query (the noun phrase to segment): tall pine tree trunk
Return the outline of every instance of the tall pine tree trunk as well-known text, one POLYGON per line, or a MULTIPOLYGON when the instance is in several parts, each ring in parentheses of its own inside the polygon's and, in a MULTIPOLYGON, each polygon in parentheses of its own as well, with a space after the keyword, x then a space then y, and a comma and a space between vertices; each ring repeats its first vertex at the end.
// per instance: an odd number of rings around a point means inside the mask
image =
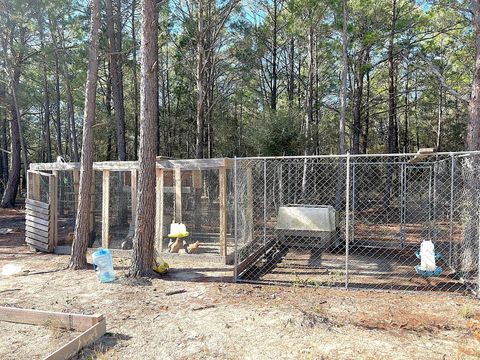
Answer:
POLYGON ((109 54, 109 63, 112 85, 112 95, 115 121, 116 127, 117 149, 117 159, 122 161, 126 160, 125 124, 124 107, 123 80, 121 52, 121 21, 119 20, 121 7, 120 3, 117 0, 115 12, 113 9, 112 0, 106 0, 107 31, 109 54))
MULTIPOLYGON (((22 135, 20 121, 20 112, 18 107, 17 96, 19 90, 20 84, 21 66, 23 58, 23 53, 25 38, 25 28, 19 28, 19 37, 21 46, 19 52, 15 52, 13 49, 15 34, 15 25, 12 25, 10 37, 10 51, 12 52, 13 60, 12 64, 13 66, 10 82, 11 93, 9 106, 11 118, 10 129, 11 154, 9 176, 0 206, 4 208, 14 207, 20 181, 21 167, 22 135)), ((28 166, 24 159, 25 167, 28 166)), ((24 157, 25 159, 25 147, 24 149, 24 157)))
POLYGON ((204 15, 204 0, 199 0, 198 3, 197 36, 197 68, 196 72, 197 92, 197 97, 196 120, 197 125, 196 134, 196 158, 199 159, 204 157, 204 136, 205 114, 205 60, 206 55, 205 52, 205 38, 204 15))
POLYGON ((86 267, 86 252, 88 244, 91 198, 91 192, 93 175, 94 141, 94 130, 93 126, 95 121, 96 103, 96 93, 99 62, 98 56, 99 50, 99 39, 100 15, 99 0, 90 0, 91 14, 91 19, 90 36, 88 54, 88 63, 87 76, 85 88, 85 99, 83 133, 82 150, 80 164, 80 175, 78 204, 73 244, 71 257, 69 265, 71 269, 79 269, 86 267))
MULTIPOLYGON (((479 205, 480 179, 480 162, 476 156, 465 160, 463 168, 463 175, 465 180, 466 196, 464 236, 462 247, 461 269, 465 273, 477 271, 476 276, 478 280, 478 266, 480 260, 478 257, 478 249, 480 245, 478 239, 478 211, 480 211, 479 205)), ((466 146, 468 150, 476 151, 480 149, 480 0, 471 0, 471 8, 473 12, 473 24, 475 31, 475 47, 476 51, 475 64, 475 68, 469 105, 469 120, 466 138, 466 146)))
POLYGON ((141 12, 142 16, 141 29, 141 72, 140 95, 140 128, 139 165, 137 199, 137 207, 135 219, 136 228, 133 243, 132 263, 129 272, 130 276, 137 277, 148 275, 152 272, 152 265, 154 258, 155 221, 155 192, 156 154, 158 107, 158 67, 157 63, 158 57, 158 11, 156 0, 142 0, 141 12))
POLYGON ((339 154, 344 154, 346 145, 346 111, 347 89, 348 63, 348 54, 347 49, 348 49, 347 16, 347 0, 342 0, 342 15, 343 19, 342 36, 342 64, 341 77, 340 100, 340 113, 339 130, 340 134, 339 141, 339 154))

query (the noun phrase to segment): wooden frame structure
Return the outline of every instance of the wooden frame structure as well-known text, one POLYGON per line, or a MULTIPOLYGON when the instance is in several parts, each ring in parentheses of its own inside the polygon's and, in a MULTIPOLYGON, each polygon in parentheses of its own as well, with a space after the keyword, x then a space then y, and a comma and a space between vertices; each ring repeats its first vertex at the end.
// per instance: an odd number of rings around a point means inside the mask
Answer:
POLYGON ((45 325, 63 329, 81 331, 82 333, 43 359, 46 360, 65 360, 73 356, 77 353, 84 347, 89 345, 105 334, 106 330, 106 320, 103 315, 96 314, 92 315, 87 315, 36 310, 7 307, 0 307, 0 321, 34 325, 45 325))
MULTIPOLYGON (((182 191, 186 191, 182 184, 181 177, 183 172, 189 172, 192 177, 192 188, 200 188, 202 180, 201 172, 208 170, 218 171, 219 215, 219 240, 221 261, 226 263, 233 261, 233 254, 229 254, 227 244, 227 203, 228 199, 227 182, 227 170, 233 170, 233 159, 227 158, 203 159, 184 159, 180 160, 158 157, 156 161, 156 216, 155 221, 156 237, 156 251, 163 252, 162 239, 166 236, 165 231, 166 225, 164 221, 164 194, 174 192, 174 207, 175 221, 182 222, 182 191), (173 172, 173 187, 165 186, 165 172, 173 172)), ((111 172, 118 171, 131 172, 131 217, 133 222, 135 218, 138 162, 134 161, 111 161, 107 162, 94 162, 93 170, 102 173, 102 197, 101 216, 102 220, 101 237, 102 248, 110 248, 110 176, 111 172)), ((57 205, 56 174, 60 171, 73 171, 75 198, 78 199, 78 183, 80 163, 54 162, 56 163, 34 163, 30 164, 29 174, 41 173, 52 178, 51 182, 54 189, 50 192, 51 200, 49 206, 50 218, 49 225, 52 231, 47 246, 36 246, 35 242, 30 245, 42 251, 54 251, 58 241, 56 234, 57 230, 57 221, 55 217, 57 213, 57 205)), ((95 197, 94 190, 92 190, 91 224, 93 224, 94 201, 95 197)), ((35 197, 30 191, 27 198, 27 204, 35 197)))

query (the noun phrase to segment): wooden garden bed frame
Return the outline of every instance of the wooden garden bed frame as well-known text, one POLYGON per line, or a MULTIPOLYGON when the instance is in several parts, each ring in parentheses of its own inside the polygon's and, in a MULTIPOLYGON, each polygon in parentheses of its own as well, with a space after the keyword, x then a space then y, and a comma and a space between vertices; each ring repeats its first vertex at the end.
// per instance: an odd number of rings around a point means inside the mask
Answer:
POLYGON ((105 334, 106 330, 106 320, 103 315, 98 314, 90 315, 86 315, 69 313, 53 312, 37 310, 8 307, 0 307, 0 321, 33 325, 52 326, 56 328, 79 331, 82 331, 82 333, 49 355, 44 358, 44 360, 65 360, 77 354, 82 348, 91 344, 105 334))

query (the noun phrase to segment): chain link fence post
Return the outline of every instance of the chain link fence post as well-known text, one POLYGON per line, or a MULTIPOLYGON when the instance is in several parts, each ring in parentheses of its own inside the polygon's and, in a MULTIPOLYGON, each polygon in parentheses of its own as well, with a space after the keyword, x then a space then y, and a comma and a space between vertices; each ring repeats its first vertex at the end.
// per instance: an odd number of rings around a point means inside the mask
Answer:
MULTIPOLYGON (((348 289, 349 283, 349 244, 350 238, 349 240, 350 230, 350 154, 351 153, 347 152, 346 161, 346 197, 345 202, 346 200, 345 207, 345 243, 345 288, 348 289)), ((355 189, 352 190, 355 191, 355 189)))

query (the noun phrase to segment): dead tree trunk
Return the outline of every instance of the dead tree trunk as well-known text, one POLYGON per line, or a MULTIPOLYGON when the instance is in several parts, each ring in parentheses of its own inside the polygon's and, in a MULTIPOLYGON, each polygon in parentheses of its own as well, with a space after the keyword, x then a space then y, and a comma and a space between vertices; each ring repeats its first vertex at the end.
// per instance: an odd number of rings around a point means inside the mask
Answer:
POLYGON ((98 57, 99 47, 99 39, 100 17, 99 0, 91 0, 90 4, 91 10, 91 19, 90 36, 88 54, 88 63, 87 76, 85 88, 85 100, 82 151, 80 163, 80 175, 78 204, 75 228, 74 239, 72 246, 72 251, 69 268, 73 269, 78 269, 86 267, 86 251, 88 246, 91 197, 91 192, 93 173, 94 131, 93 125, 95 121, 96 103, 96 93, 99 61, 98 57))
POLYGON ((154 258, 155 221, 155 167, 157 134, 158 104, 158 42, 158 12, 156 0, 142 0, 141 11, 142 15, 141 32, 141 73, 140 96, 140 128, 139 165, 137 199, 137 209, 135 219, 136 228, 133 243, 132 263, 129 272, 130 276, 137 277, 148 275, 152 272, 152 265, 154 258))

